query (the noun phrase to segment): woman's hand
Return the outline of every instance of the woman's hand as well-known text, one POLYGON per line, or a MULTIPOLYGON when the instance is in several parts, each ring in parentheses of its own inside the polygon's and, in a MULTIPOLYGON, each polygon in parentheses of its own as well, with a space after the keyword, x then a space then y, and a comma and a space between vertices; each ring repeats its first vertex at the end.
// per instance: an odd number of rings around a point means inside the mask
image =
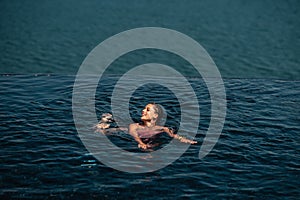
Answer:
POLYGON ((184 143, 195 144, 198 142, 196 141, 191 140, 184 138, 182 138, 180 141, 184 143))
POLYGON ((139 148, 144 149, 144 150, 148 148, 148 145, 147 145, 143 143, 139 143, 138 146, 139 148))
POLYGON ((178 139, 180 142, 192 144, 196 144, 198 142, 196 141, 190 140, 182 136, 180 136, 176 134, 174 134, 174 138, 178 139))

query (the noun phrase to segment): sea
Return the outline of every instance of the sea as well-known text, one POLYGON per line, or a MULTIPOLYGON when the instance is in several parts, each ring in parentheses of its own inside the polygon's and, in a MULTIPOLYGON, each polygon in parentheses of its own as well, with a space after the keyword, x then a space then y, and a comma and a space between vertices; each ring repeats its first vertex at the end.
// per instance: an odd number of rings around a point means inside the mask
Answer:
MULTIPOLYGON (((0 5, 0 148, 0 199, 300 199, 300 173, 300 59, 299 55, 300 43, 300 1, 292 0, 283 1, 277 0, 248 1, 230 0, 208 0, 120 1, 93 0, 87 1, 72 0, 35 1, 1 0, 0 5), (96 119, 101 120, 102 113, 112 113, 112 97, 116 85, 124 73, 139 65, 149 63, 159 63, 170 66, 184 76, 191 87, 178 83, 177 88, 181 95, 189 97, 191 88, 195 94, 199 108, 198 129, 194 135, 187 131, 178 133, 199 143, 189 146, 178 158, 159 169, 140 173, 117 169, 109 165, 91 151, 82 138, 74 117, 74 89, 80 67, 91 51, 104 40, 124 31, 143 27, 159 27, 176 31, 184 34, 201 44, 213 60, 220 73, 220 77, 208 77, 212 80, 222 81, 226 96, 226 113, 222 130, 218 139, 209 153, 201 158, 199 154, 212 120, 212 98, 205 78, 198 73, 188 61, 178 55, 158 49, 142 49, 126 53, 112 62, 103 75, 98 80, 94 96, 94 103, 89 111, 95 113, 96 119)), ((153 82, 137 87, 128 98, 128 109, 119 111, 129 115, 134 122, 139 122, 143 107, 151 101, 163 106, 167 114, 165 125, 177 129, 182 125, 182 103, 172 89, 159 84, 154 77, 153 82)), ((91 130, 87 134, 99 139, 92 143, 106 146, 101 138, 106 137, 116 146, 129 152, 143 154, 146 163, 157 152, 172 142, 165 134, 161 139, 161 146, 152 152, 140 150, 132 137, 124 131, 105 136, 91 130)), ((121 166, 130 163, 111 152, 108 145, 107 150, 100 153, 121 166)), ((127 91, 129 86, 117 84, 120 91, 127 91)), ((91 88, 88 80, 79 87, 91 88)), ((175 154, 182 150, 176 146, 172 148, 175 154)), ((81 96, 83 102, 90 102, 89 97, 81 96)), ((143 78, 142 74, 135 77, 140 82, 143 78)))

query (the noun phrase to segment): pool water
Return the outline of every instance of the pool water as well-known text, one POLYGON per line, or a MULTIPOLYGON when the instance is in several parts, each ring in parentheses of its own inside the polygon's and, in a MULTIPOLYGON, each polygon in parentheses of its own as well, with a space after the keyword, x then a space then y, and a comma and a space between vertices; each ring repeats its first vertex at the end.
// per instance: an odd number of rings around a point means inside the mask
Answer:
MULTIPOLYGON (((233 198, 260 198, 277 199, 299 197, 300 141, 300 120, 299 93, 300 82, 274 79, 224 79, 227 98, 227 114, 222 134, 214 148, 206 157, 200 160, 198 156, 199 150, 209 124, 210 116, 210 102, 208 92, 202 79, 196 76, 188 79, 196 92, 200 108, 200 119, 198 132, 195 138, 198 142, 197 146, 192 144, 181 157, 166 167, 153 172, 135 174, 119 171, 106 166, 93 156, 82 143, 75 127, 72 112, 72 93, 75 76, 51 75, 43 74, 41 75, 4 75, 0 76, 1 156, 1 166, 0 193, 1 199, 10 198, 27 198, 50 199, 64 198, 139 199, 144 197, 148 199, 167 198, 208 198, 212 199, 233 198)), ((157 85, 147 85, 136 90, 130 101, 130 114, 134 121, 138 121, 141 114, 141 110, 146 103, 154 101, 163 104, 168 114, 166 125, 176 127, 180 124, 180 107, 177 99, 165 89, 165 93, 160 92, 157 85)), ((102 113, 110 112, 110 99, 116 77, 105 77, 97 89, 95 110, 99 119, 102 113)), ((126 150, 136 152, 140 151, 132 138, 124 133, 120 132, 108 137, 113 143, 126 150)), ((113 157, 118 155, 108 155, 113 157)))

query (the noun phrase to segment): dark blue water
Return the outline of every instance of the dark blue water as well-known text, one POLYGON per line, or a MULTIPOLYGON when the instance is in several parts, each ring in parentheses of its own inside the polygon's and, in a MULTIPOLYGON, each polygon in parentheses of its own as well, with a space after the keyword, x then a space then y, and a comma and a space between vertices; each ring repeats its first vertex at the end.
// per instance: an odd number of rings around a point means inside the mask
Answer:
MULTIPOLYGON (((109 37, 126 30, 141 27, 162 27, 176 30, 185 34, 196 40, 205 48, 215 61, 223 77, 232 78, 259 78, 300 79, 300 61, 299 52, 300 46, 299 1, 295 0, 282 1, 278 0, 258 0, 247 2, 236 0, 203 0, 199 1, 183 0, 164 0, 163 2, 155 0, 133 0, 129 2, 120 0, 111 1, 107 0, 102 1, 94 0, 87 1, 75 0, 62 0, 42 1, 28 0, 24 1, 12 0, 1 0, 0 5, 0 73, 15 73, 19 74, 34 73, 75 74, 86 55, 97 45, 109 37)), ((172 64, 170 57, 164 57, 163 60, 172 64)), ((130 59, 125 60, 131 64, 130 59)))
MULTIPOLYGON (((240 198, 297 199, 299 195, 300 157, 300 127, 299 123, 300 109, 299 105, 300 97, 300 82, 270 79, 224 79, 227 96, 227 116, 222 134, 214 149, 202 161, 198 157, 198 152, 209 123, 210 111, 209 96, 202 80, 196 77, 189 79, 198 96, 201 113, 200 125, 196 139, 200 143, 191 147, 177 160, 168 166, 155 172, 140 174, 132 174, 118 171, 104 165, 89 153, 81 141, 75 128, 72 113, 72 92, 75 76, 47 75, 4 75, 0 77, 1 159, 1 166, 0 193, 1 199, 11 198, 66 199, 80 198, 123 199, 127 198, 134 199, 180 198, 207 199, 240 198)), ((179 111, 176 100, 168 95, 153 96, 149 94, 147 87, 142 87, 136 91, 132 99, 144 96, 138 101, 131 101, 132 118, 138 119, 144 102, 155 100, 163 103, 168 101, 167 112, 173 113, 173 118, 168 123, 176 122, 179 111)), ((116 78, 108 77, 101 82, 103 87, 96 92, 97 101, 96 105, 97 115, 109 111, 110 100, 109 96, 116 78)), ((132 138, 121 134, 110 137, 114 143, 132 150, 137 150, 136 145, 132 138)))
MULTIPOLYGON (((158 1, 136 0, 129 1, 68 0, 36 1, 0 0, 0 140, 1 148, 0 170, 0 199, 79 199, 83 198, 92 199, 172 199, 176 198, 187 199, 299 199, 300 159, 300 105, 300 59, 299 55, 300 43, 300 0, 257 0, 253 1, 225 0, 173 0, 158 1), (90 51, 102 41, 120 32, 139 27, 163 27, 184 33, 202 45, 214 60, 224 80, 227 99, 227 113, 223 132, 214 149, 202 161, 197 156, 210 121, 211 107, 208 91, 202 79, 192 71, 189 62, 171 53, 152 49, 135 51, 122 56, 113 62, 107 72, 115 76, 108 76, 100 83, 96 93, 96 113, 99 120, 102 113, 111 111, 110 103, 111 93, 118 77, 134 66, 151 62, 159 63, 171 66, 187 77, 196 93, 199 102, 201 115, 197 137, 198 144, 190 147, 180 158, 168 166, 155 172, 140 174, 131 174, 115 170, 98 161, 86 148, 80 139, 75 126, 72 111, 72 92, 76 74, 81 64, 90 51)), ((176 128, 180 123, 180 105, 171 92, 156 85, 147 85, 137 89, 130 99, 130 113, 133 120, 138 121, 142 109, 148 102, 153 101, 163 104, 168 112, 167 125, 176 128)), ((133 139, 124 133, 117 133, 108 137, 114 143, 120 147, 133 152, 139 151, 133 139)))

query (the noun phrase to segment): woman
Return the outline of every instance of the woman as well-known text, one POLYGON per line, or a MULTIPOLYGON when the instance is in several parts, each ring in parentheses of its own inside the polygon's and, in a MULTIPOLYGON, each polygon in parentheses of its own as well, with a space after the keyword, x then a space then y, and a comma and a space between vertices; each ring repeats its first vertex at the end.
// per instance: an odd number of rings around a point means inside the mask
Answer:
MULTIPOLYGON (((172 129, 158 125, 158 123, 161 119, 163 115, 163 111, 159 104, 152 103, 148 103, 144 109, 143 108, 141 119, 142 123, 133 123, 129 125, 128 133, 129 131, 129 133, 135 140, 138 144, 138 147, 142 149, 148 149, 154 147, 148 143, 148 139, 153 137, 158 134, 165 132, 166 133, 171 137, 177 139, 182 142, 185 143, 195 144, 198 142, 191 140, 190 140, 179 135, 174 133, 172 129)), ((105 122, 100 122, 97 126, 96 124, 97 131, 105 134, 113 131, 117 131, 119 130, 124 131, 128 129, 126 129, 122 128, 118 129, 112 128, 114 129, 108 129, 109 125, 105 124, 103 123, 105 122)), ((101 121, 106 121, 107 117, 107 113, 104 117, 103 115, 101 121)))
POLYGON ((146 149, 151 148, 151 145, 147 144, 143 139, 152 137, 160 133, 166 132, 169 136, 179 140, 182 142, 187 143, 194 144, 198 142, 194 141, 185 138, 176 134, 174 134, 173 130, 169 129, 169 128, 157 125, 157 122, 161 119, 163 112, 162 108, 157 104, 153 103, 150 103, 143 109, 141 118, 142 122, 143 123, 134 123, 129 125, 129 134, 133 136, 133 138, 137 141, 138 145, 139 148, 146 149))

